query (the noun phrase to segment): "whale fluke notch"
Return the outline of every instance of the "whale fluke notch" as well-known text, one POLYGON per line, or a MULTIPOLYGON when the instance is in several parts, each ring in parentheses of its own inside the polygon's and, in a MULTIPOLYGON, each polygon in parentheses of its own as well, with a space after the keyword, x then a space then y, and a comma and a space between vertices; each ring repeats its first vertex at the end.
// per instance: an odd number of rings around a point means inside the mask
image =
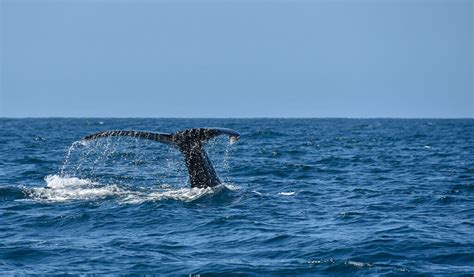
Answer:
POLYGON ((100 132, 84 137, 84 140, 92 140, 106 137, 125 136, 138 138, 156 141, 168 144, 179 149, 184 157, 186 166, 188 170, 191 187, 211 187, 222 184, 203 146, 205 142, 220 135, 228 135, 233 141, 240 139, 240 134, 232 129, 222 128, 192 128, 170 134, 166 133, 159 133, 143 131, 124 130, 108 131, 100 132))

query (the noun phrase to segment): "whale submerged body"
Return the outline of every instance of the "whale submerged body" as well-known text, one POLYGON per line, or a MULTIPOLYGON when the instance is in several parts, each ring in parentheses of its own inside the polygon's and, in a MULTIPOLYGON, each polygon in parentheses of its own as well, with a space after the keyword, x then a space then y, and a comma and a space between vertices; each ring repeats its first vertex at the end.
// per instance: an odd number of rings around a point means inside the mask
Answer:
POLYGON ((164 143, 178 149, 183 154, 186 166, 188 171, 191 187, 203 188, 206 187, 213 187, 222 183, 217 175, 213 166, 203 146, 208 140, 220 135, 227 135, 234 141, 239 139, 240 134, 234 130, 223 128, 193 128, 173 133, 159 133, 143 131, 122 130, 114 131, 105 131, 86 136, 83 140, 91 140, 105 137, 122 136, 126 136, 151 140, 164 143))

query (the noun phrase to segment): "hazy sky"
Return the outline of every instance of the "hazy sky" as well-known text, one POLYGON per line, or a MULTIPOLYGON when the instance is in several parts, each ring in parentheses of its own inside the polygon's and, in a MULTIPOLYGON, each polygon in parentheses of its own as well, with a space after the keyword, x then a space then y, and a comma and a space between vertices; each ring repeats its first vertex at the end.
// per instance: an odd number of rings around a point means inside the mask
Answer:
POLYGON ((1 0, 1 70, 0 117, 66 116, 79 117, 474 117, 473 66, 473 0, 447 0, 317 1, 131 1, 93 0, 48 1, 1 0))

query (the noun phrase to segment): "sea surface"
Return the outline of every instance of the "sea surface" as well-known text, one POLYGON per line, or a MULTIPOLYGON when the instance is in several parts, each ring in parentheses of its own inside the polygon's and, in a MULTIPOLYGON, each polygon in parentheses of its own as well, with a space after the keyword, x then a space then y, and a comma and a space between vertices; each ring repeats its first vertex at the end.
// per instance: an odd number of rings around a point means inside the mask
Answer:
POLYGON ((70 119, 46 119, 0 119, 0 274, 115 274, 119 273, 193 276, 232 275, 254 276, 269 275, 294 276, 340 275, 417 275, 474 276, 474 120, 412 119, 112 119, 104 118, 70 119), (179 151, 161 143, 126 137, 104 138, 88 142, 80 141, 84 136, 102 130, 140 130, 171 132, 194 127, 226 127, 240 132, 241 139, 232 145, 225 136, 209 141, 206 148, 224 185, 213 188, 190 188, 183 160, 179 151))

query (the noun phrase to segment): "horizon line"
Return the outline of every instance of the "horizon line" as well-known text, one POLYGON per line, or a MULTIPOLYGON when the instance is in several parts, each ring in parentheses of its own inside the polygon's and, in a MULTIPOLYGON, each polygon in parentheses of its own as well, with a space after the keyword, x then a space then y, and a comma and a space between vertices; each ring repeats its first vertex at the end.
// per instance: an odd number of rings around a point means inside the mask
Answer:
POLYGON ((145 117, 135 116, 127 117, 109 116, 111 117, 97 116, 87 116, 83 117, 77 116, 26 116, 24 117, 20 116, 16 117, 0 116, 0 119, 474 119, 474 116, 470 117, 382 117, 340 117, 316 117, 306 116, 298 117, 300 116, 277 117, 267 117, 265 116, 261 117, 255 116, 257 117, 145 117))

